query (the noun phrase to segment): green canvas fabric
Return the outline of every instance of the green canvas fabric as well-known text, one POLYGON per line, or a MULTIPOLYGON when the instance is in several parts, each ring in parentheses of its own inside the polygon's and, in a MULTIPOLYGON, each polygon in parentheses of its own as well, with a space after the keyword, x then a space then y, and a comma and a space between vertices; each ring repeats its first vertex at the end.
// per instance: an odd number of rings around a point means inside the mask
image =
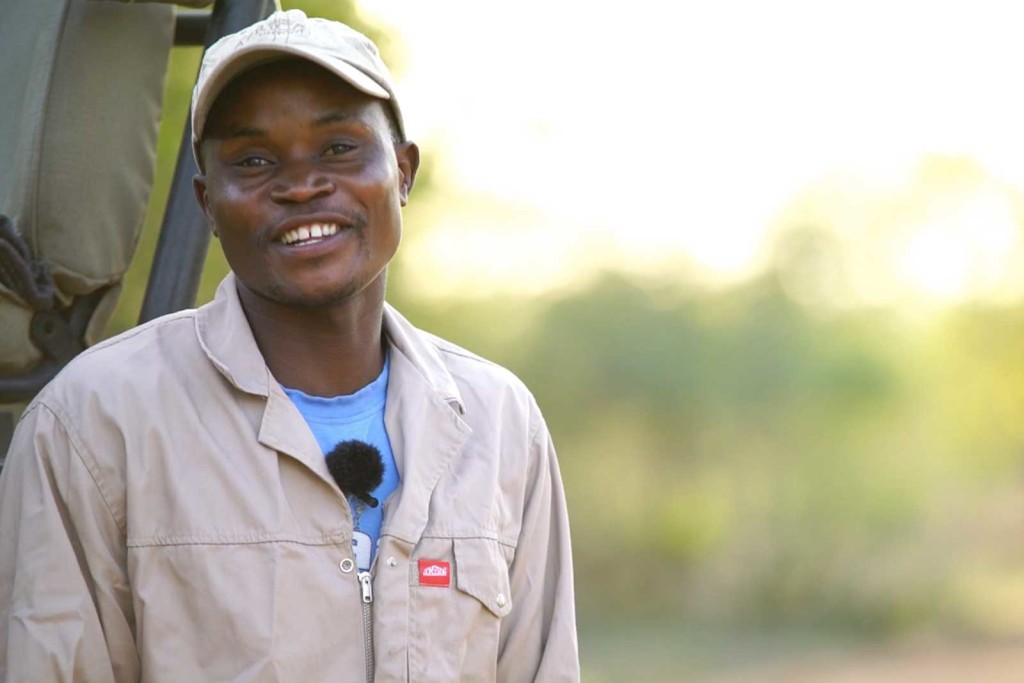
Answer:
MULTIPOLYGON (((176 4, 188 7, 199 8, 208 6, 212 4, 214 0, 177 0, 176 4)), ((137 2, 142 3, 161 2, 165 3, 169 0, 120 0, 123 2, 137 2)))
MULTIPOLYGON (((67 306, 75 297, 104 289, 108 292, 90 322, 87 342, 95 341, 113 309, 120 283, 134 252, 153 181, 157 136, 167 62, 173 39, 174 9, 170 4, 136 4, 110 0, 35 0, 7 4, 0 32, 0 207, 32 257, 46 266, 56 287, 55 306, 67 306)), ((0 284, 0 374, 15 374, 34 367, 43 357, 29 339, 29 327, 34 311, 25 297, 0 284)))

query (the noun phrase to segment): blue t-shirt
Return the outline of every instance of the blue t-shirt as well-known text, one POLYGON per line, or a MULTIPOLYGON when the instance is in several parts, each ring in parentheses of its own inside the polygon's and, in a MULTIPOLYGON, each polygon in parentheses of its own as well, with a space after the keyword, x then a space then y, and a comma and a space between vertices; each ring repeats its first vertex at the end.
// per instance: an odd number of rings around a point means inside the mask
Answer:
POLYGON ((384 413, 389 372, 389 361, 386 354, 383 370, 375 380, 353 394, 326 398, 308 395, 298 390, 282 387, 307 422, 322 451, 327 455, 340 441, 359 440, 375 446, 381 453, 384 466, 382 482, 371 494, 380 502, 376 508, 371 508, 352 496, 348 499, 352 509, 355 531, 353 544, 360 571, 368 570, 375 554, 381 528, 383 513, 383 501, 397 488, 400 478, 384 423, 384 413))

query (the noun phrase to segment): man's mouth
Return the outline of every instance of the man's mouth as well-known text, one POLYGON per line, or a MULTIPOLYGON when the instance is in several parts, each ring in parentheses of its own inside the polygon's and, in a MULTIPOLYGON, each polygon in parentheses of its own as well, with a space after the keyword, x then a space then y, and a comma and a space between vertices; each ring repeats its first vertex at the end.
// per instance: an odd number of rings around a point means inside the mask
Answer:
POLYGON ((340 228, 338 224, 332 223, 314 223, 289 230, 282 234, 278 241, 286 245, 294 246, 313 243, 337 234, 340 228))

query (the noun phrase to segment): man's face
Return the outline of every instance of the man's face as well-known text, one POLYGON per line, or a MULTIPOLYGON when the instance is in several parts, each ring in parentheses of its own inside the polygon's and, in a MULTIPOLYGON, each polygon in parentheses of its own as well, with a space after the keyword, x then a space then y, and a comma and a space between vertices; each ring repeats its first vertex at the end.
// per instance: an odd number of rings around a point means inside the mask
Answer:
POLYGON ((401 234, 401 208, 406 202, 419 160, 415 145, 394 143, 383 103, 359 92, 330 73, 306 61, 288 60, 257 68, 238 77, 222 92, 209 115, 201 149, 206 175, 197 176, 194 186, 199 200, 241 285, 263 299, 291 306, 313 307, 340 303, 363 292, 371 283, 379 283, 382 296, 385 269, 397 250, 401 234))

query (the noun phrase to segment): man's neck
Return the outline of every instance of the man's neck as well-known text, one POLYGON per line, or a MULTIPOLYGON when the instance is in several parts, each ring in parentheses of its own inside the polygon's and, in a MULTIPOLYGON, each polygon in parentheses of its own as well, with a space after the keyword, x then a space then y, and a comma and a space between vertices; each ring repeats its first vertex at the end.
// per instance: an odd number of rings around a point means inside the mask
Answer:
POLYGON ((290 389, 297 389, 309 395, 326 397, 351 394, 373 381, 382 371, 384 358, 382 328, 383 314, 383 293, 363 292, 368 296, 357 296, 338 304, 323 307, 305 308, 280 304, 266 300, 239 286, 239 297, 258 346, 276 380, 290 389))

